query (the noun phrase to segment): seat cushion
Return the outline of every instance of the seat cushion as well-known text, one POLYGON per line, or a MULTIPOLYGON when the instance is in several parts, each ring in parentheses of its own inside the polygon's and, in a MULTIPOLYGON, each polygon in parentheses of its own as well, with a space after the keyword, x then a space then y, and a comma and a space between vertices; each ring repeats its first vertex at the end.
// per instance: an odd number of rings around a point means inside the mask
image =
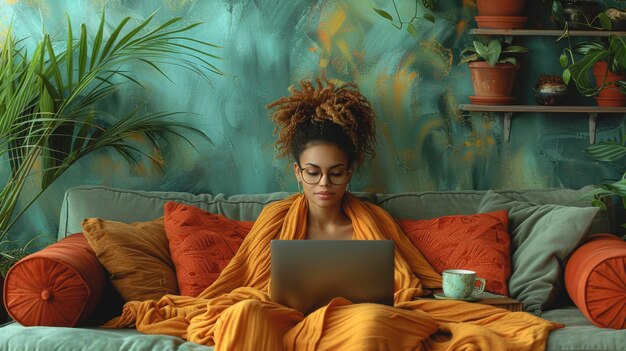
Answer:
POLYGON ((13 319, 27 326, 54 326, 71 327, 79 325, 88 318, 100 303, 106 283, 106 274, 86 240, 83 234, 74 234, 37 252, 26 257, 12 267, 7 274, 3 296, 8 312, 13 319))
POLYGON ((622 329, 626 328, 626 242, 616 236, 608 234, 597 234, 573 253, 567 264, 565 272, 565 285, 572 300, 585 316, 594 324, 599 327, 622 329))
POLYGON ((73 328, 45 327, 25 327, 17 323, 13 323, 0 328, 0 350, 7 351, 65 351, 69 350, 76 351, 109 351, 113 350, 136 351, 214 351, 214 346, 199 345, 174 336, 155 334, 143 334, 134 329, 73 328))
POLYGON ((214 214, 190 205, 174 202, 167 202, 164 211, 165 228, 172 259, 174 263, 181 295, 192 296, 197 296, 217 279, 221 272, 234 256, 245 237, 255 222, 231 220, 222 215, 214 214))
POLYGON ((626 330, 617 330, 606 328, 600 328, 592 324, 582 313, 578 308, 574 307, 565 308, 546 311, 541 314, 542 318, 552 321, 565 324, 565 328, 555 330, 550 333, 546 345, 546 351, 581 351, 594 350, 611 351, 624 350, 624 345, 626 345, 626 330))

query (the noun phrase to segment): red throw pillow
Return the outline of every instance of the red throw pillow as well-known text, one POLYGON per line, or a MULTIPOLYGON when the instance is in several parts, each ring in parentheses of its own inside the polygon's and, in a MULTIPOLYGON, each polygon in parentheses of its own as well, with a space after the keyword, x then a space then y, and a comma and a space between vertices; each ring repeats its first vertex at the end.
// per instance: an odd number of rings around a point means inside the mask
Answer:
POLYGON ((175 268, 181 295, 192 296, 197 296, 217 279, 221 272, 233 257, 254 223, 228 219, 222 215, 214 214, 189 205, 173 202, 167 202, 164 208, 164 225, 169 244, 171 255, 175 268))
POLYGON ((398 222, 411 241, 439 273, 447 269, 466 269, 475 271, 478 277, 485 278, 487 282, 485 290, 494 293, 508 296, 507 282, 511 273, 510 238, 508 231, 508 211, 497 211, 491 213, 467 215, 447 216, 426 220, 398 220, 398 222))
POLYGON ((597 234, 572 254, 566 266, 565 273, 565 282, 566 288, 572 300, 585 316, 595 325, 603 328, 626 329, 626 242, 614 235, 608 234, 597 234))
POLYGON ((87 320, 99 304, 106 286, 107 276, 83 234, 73 234, 21 260, 10 269, 6 276, 3 295, 7 311, 14 320, 26 326, 47 326, 70 327, 76 326, 87 320))

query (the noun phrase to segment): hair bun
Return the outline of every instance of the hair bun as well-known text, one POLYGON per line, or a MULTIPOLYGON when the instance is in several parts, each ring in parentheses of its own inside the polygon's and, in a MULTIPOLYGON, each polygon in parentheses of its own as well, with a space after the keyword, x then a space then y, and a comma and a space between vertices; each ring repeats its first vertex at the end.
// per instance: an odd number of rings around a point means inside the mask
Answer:
POLYGON ((369 102, 360 92, 357 86, 352 83, 343 84, 338 87, 324 78, 315 78, 314 82, 307 80, 300 81, 300 90, 292 85, 289 89, 291 96, 281 98, 267 105, 267 109, 273 109, 272 119, 276 124, 274 134, 278 134, 276 145, 278 156, 283 157, 289 155, 296 130, 304 123, 329 121, 341 126, 355 148, 355 158, 358 163, 363 163, 366 154, 373 156, 375 152, 375 130, 374 113, 369 102))

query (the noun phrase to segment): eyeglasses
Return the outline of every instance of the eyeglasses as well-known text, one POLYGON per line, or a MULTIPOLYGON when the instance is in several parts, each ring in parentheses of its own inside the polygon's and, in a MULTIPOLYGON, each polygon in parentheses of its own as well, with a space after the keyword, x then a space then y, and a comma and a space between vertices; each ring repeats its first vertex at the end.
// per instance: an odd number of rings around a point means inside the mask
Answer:
MULTIPOLYGON (((331 184, 336 185, 342 185, 348 182, 352 170, 344 167, 334 167, 326 174, 331 184)), ((305 183, 312 185, 319 183, 323 175, 323 173, 320 168, 312 166, 307 166, 303 168, 299 168, 301 173, 302 179, 305 183)))

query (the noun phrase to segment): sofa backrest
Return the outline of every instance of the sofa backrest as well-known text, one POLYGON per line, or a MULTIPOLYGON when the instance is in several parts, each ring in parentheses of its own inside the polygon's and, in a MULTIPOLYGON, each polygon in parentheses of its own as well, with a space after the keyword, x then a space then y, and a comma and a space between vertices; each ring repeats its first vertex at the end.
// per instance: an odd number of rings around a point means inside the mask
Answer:
MULTIPOLYGON (((286 192, 248 195, 241 194, 229 196, 222 194, 194 194, 182 192, 165 192, 116 189, 103 186, 77 186, 66 191, 61 211, 58 238, 82 231, 81 222, 84 218, 97 217, 110 220, 125 222, 147 221, 163 216, 163 205, 170 200, 196 206, 211 212, 221 214, 232 219, 251 221, 256 219, 264 206, 271 202, 285 198, 290 194, 286 192)), ((381 206, 397 218, 410 219, 429 219, 447 215, 470 214, 477 212, 478 205, 486 191, 472 191, 410 192, 383 194, 356 192, 356 196, 381 206)), ((514 200, 539 204, 556 204, 568 206, 583 207, 591 206, 589 202, 580 200, 580 196, 592 188, 585 187, 579 190, 567 189, 525 190, 505 190, 497 191, 514 200)), ((606 213, 600 212, 593 222, 591 229, 591 233, 614 232, 615 224, 610 222, 606 213)))

